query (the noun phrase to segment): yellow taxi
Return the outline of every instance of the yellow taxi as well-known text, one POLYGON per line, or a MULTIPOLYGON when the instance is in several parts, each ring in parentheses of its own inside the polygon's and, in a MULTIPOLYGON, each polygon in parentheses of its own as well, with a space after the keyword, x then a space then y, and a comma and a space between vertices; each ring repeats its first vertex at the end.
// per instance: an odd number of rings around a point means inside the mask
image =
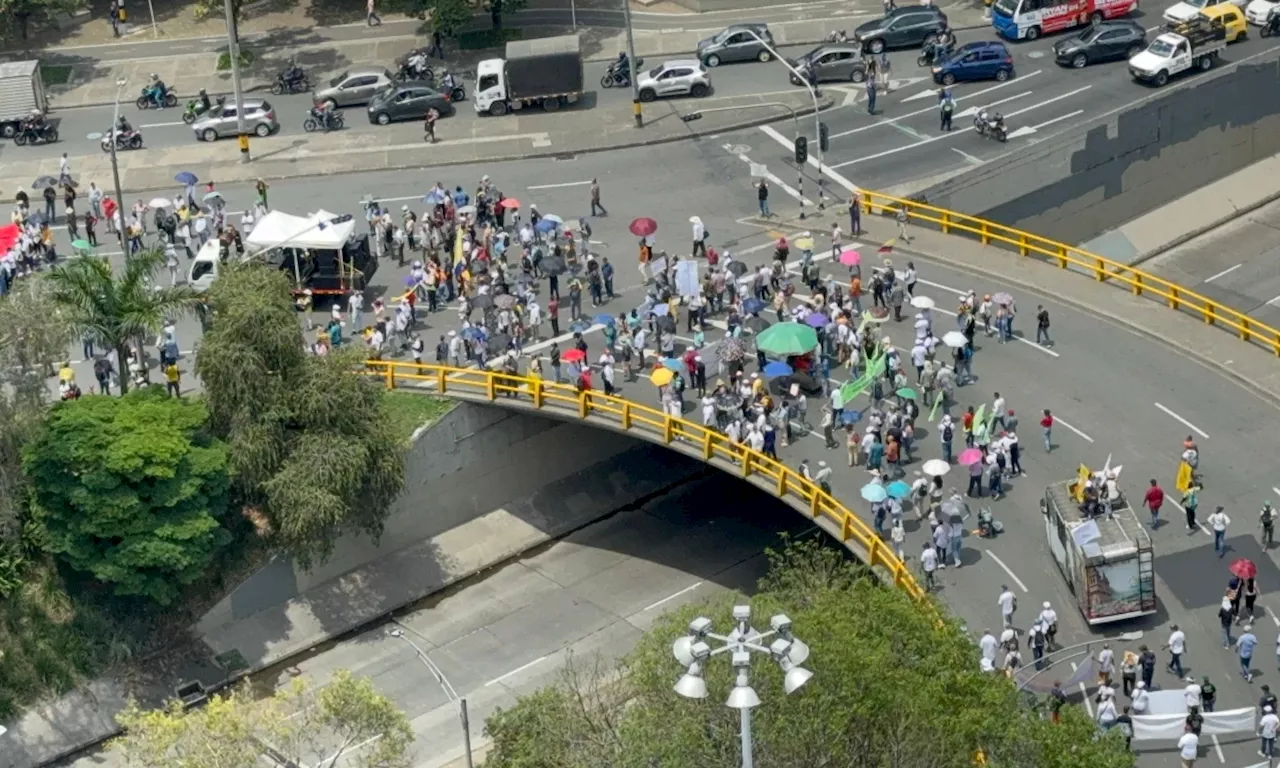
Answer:
POLYGON ((1247 24, 1243 10, 1232 2, 1225 2, 1219 4, 1206 7, 1200 11, 1200 15, 1208 19, 1211 25, 1224 27, 1226 31, 1226 42, 1233 43, 1244 39, 1247 35, 1247 24))

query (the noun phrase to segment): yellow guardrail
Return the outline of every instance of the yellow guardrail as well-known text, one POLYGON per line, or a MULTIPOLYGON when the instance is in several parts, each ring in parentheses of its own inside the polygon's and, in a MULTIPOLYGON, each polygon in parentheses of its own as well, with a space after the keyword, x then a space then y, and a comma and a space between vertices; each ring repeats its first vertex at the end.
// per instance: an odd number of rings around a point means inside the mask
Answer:
POLYGON ((429 388, 437 393, 478 395, 489 401, 515 397, 532 403, 536 409, 551 408, 584 419, 593 416, 608 420, 625 431, 641 433, 647 439, 669 445, 676 442, 698 449, 706 462, 718 459, 734 465, 743 478, 764 477, 776 497, 799 499, 814 519, 825 518, 837 524, 842 542, 854 541, 866 551, 869 565, 886 569, 892 582, 913 598, 924 599, 925 593, 907 567, 865 522, 817 485, 801 476, 798 472, 715 431, 648 406, 592 390, 579 392, 576 387, 486 370, 392 361, 367 361, 367 373, 379 377, 389 389, 403 382, 429 388))
POLYGON ((1136 268, 1066 244, 973 216, 863 189, 861 193, 866 214, 895 213, 904 209, 910 221, 935 224, 943 234, 962 233, 974 236, 985 246, 994 242, 1014 247, 1020 255, 1044 257, 1063 269, 1073 266, 1092 274, 1097 281, 1122 283, 1135 295, 1156 298, 1172 309, 1199 315, 1205 323, 1230 329, 1242 340, 1265 347, 1280 357, 1280 331, 1241 312, 1174 283, 1136 268))

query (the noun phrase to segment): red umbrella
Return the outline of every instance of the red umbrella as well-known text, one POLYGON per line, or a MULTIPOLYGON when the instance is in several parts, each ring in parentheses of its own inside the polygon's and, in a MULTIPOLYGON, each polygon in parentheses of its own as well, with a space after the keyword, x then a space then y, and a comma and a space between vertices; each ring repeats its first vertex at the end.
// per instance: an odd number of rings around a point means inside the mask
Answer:
POLYGON ((1229 572, 1234 575, 1242 579, 1246 580, 1255 578, 1257 574, 1257 566, 1250 559, 1240 558, 1231 563, 1229 567, 1229 572))
POLYGON ((583 351, 577 348, 573 348, 566 351, 561 355, 561 359, 566 362, 573 363, 579 363, 585 360, 586 355, 583 351))
POLYGON ((641 217, 632 221, 629 227, 630 232, 634 235, 641 237, 647 237, 655 233, 658 227, 657 223, 654 219, 646 217, 641 217))
POLYGON ((0 226, 0 253, 6 252, 10 249, 17 243, 21 236, 21 228, 15 224, 8 224, 10 225, 0 226))
POLYGON ((511 209, 520 208, 521 204, 517 199, 508 197, 503 199, 498 203, 498 207, 505 209, 511 209))

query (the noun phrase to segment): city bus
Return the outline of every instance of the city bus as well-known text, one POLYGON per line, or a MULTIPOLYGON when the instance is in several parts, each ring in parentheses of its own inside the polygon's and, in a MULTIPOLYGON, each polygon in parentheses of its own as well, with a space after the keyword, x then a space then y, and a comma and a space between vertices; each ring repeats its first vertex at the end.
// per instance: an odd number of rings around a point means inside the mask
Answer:
POLYGON ((1056 33, 1089 23, 1121 17, 1138 8, 1138 0, 995 0, 992 12, 992 25, 1000 35, 1011 40, 1034 40, 1045 34, 1056 33))

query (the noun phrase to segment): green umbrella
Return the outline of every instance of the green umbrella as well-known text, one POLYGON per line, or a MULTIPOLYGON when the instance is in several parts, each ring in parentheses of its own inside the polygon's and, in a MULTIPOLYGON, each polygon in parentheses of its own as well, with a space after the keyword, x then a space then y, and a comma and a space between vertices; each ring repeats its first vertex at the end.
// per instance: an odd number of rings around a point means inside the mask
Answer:
POLYGON ((784 322, 772 325, 757 336, 755 340, 757 348, 766 353, 782 356, 801 355, 812 351, 818 344, 817 334, 814 329, 804 324, 793 322, 784 322))
POLYGON ((899 397, 909 400, 915 400, 918 394, 912 389, 908 387, 904 387, 897 390, 895 394, 899 397))
POLYGON ((82 239, 73 240, 71 244, 74 249, 87 251, 92 249, 92 246, 86 241, 82 239))

